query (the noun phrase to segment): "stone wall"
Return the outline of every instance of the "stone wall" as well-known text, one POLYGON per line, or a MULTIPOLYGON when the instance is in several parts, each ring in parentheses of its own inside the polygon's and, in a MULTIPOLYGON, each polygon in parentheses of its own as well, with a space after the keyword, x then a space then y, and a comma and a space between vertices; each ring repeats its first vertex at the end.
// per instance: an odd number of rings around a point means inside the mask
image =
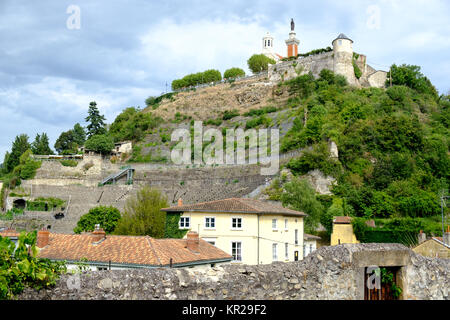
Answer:
POLYGON ((187 269, 172 269, 168 268, 102 271, 97 271, 76 275, 63 275, 54 288, 37 291, 26 289, 19 299, 49 299, 53 300, 66 299, 96 300, 105 299, 229 299, 260 299, 264 300, 277 299, 293 300, 302 299, 314 300, 319 299, 344 299, 355 300, 364 298, 364 277, 365 267, 376 263, 380 266, 401 266, 401 285, 403 292, 401 299, 448 299, 450 260, 426 258, 416 254, 409 249, 399 244, 346 244, 332 247, 322 247, 310 254, 303 261, 285 263, 281 262, 258 266, 238 265, 229 265, 201 270, 187 269))

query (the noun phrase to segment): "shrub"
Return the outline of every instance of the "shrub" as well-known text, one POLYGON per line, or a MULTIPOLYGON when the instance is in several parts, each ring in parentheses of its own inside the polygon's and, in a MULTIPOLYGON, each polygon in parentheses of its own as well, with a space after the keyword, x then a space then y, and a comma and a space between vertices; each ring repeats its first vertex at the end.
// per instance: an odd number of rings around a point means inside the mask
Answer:
POLYGON ((306 150, 301 157, 290 160, 286 166, 287 168, 291 169, 293 173, 299 175, 303 175, 315 169, 318 169, 326 175, 330 175, 336 177, 341 173, 342 167, 339 161, 330 158, 328 147, 326 143, 320 143, 322 144, 315 145, 312 150, 306 150))
POLYGON ((75 167, 79 164, 78 163, 76 160, 60 160, 59 162, 64 166, 75 167))
POLYGON ((245 71, 239 68, 229 68, 231 69, 227 69, 224 73, 223 78, 227 79, 232 78, 242 77, 245 76, 245 71))
POLYGON ((272 123, 272 119, 263 115, 261 116, 257 117, 259 118, 252 119, 246 122, 246 124, 245 129, 248 129, 256 127, 262 125, 262 126, 269 127, 272 123))
POLYGON ((62 262, 54 262, 47 259, 41 259, 37 258, 38 251, 36 247, 36 232, 28 233, 22 232, 19 237, 17 246, 8 238, 4 238, 0 236, 0 259, 1 263, 0 274, 0 300, 7 299, 12 299, 23 291, 25 287, 31 287, 38 290, 55 285, 59 275, 66 272, 66 265, 62 262))
POLYGON ((354 70, 355 77, 359 80, 362 75, 362 73, 360 69, 356 63, 354 59, 352 62, 354 70))
POLYGON ((240 115, 238 111, 234 109, 232 110, 225 110, 223 113, 222 119, 224 120, 228 120, 240 115))
POLYGON ((211 69, 203 72, 192 74, 187 75, 181 79, 177 79, 172 81, 172 89, 175 90, 206 83, 214 82, 222 80, 222 77, 220 71, 211 69))
POLYGON ((264 114, 276 112, 277 110, 277 108, 272 106, 268 106, 258 109, 252 109, 244 114, 244 116, 259 116, 264 114))
POLYGON ((100 206, 90 209, 88 213, 81 216, 74 230, 75 233, 80 233, 84 231, 86 232, 90 232, 94 230, 96 224, 99 224, 102 229, 107 233, 112 233, 115 229, 117 224, 121 217, 120 211, 116 208, 111 206, 108 207, 104 206, 100 206))
POLYGON ((276 64, 275 60, 269 58, 263 54, 254 54, 248 59, 247 63, 250 70, 254 73, 262 72, 263 71, 268 70, 268 65, 271 64, 276 64))

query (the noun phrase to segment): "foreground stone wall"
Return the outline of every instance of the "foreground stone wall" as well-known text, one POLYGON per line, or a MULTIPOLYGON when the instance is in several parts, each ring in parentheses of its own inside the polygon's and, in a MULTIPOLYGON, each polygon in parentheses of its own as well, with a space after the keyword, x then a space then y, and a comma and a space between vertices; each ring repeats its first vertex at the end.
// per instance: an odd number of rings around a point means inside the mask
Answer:
POLYGON ((450 260, 428 258, 417 255, 406 247, 398 244, 345 244, 332 247, 322 247, 309 255, 303 261, 284 263, 280 262, 267 265, 252 266, 244 265, 229 265, 202 270, 184 269, 163 269, 100 271, 91 272, 78 275, 63 275, 55 288, 38 291, 26 289, 19 299, 172 299, 261 299, 265 300, 276 299, 352 299, 364 299, 364 265, 379 261, 389 265, 406 263, 402 271, 404 299, 448 299, 449 275, 450 260))

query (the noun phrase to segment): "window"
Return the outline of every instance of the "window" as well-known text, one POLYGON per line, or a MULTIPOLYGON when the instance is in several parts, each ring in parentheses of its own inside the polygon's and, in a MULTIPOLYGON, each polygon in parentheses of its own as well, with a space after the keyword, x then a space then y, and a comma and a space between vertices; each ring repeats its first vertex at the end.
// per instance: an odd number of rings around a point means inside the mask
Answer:
POLYGON ((180 217, 179 225, 180 229, 186 229, 190 228, 190 217, 180 217))
POLYGON ((285 259, 288 260, 289 258, 288 247, 288 243, 285 243, 285 259))
POLYGON ((303 245, 303 257, 306 257, 306 245, 303 245))
POLYGON ((309 252, 310 254, 313 250, 313 246, 314 245, 310 244, 309 252))
POLYGON ((298 245, 298 229, 295 229, 295 245, 298 245))
POLYGON ((215 228, 215 217, 205 217, 205 228, 207 228, 211 229, 215 228))
POLYGON ((232 218, 232 229, 242 229, 242 218, 232 218))
POLYGON ((275 243, 273 243, 272 247, 273 257, 273 261, 277 261, 278 260, 277 255, 277 244, 275 243))
POLYGON ((99 271, 104 271, 109 269, 106 267, 97 267, 98 272, 99 271))
POLYGON ((342 45, 342 40, 338 40, 338 44, 341 45, 342 45))
POLYGON ((272 228, 273 230, 277 230, 277 219, 272 219, 272 228))
POLYGON ((210 244, 215 246, 216 242, 216 238, 202 238, 202 239, 210 244))
POLYGON ((284 222, 284 226, 285 230, 288 230, 288 219, 285 219, 284 222))
POLYGON ((241 242, 232 242, 232 253, 233 261, 242 261, 242 249, 241 242))

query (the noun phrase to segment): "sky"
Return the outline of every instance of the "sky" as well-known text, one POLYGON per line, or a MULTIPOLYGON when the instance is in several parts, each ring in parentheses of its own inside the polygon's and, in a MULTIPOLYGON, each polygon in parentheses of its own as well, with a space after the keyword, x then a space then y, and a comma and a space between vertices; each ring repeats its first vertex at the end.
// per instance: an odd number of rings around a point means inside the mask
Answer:
POLYGON ((223 71, 232 67, 240 67, 250 74, 246 62, 251 55, 262 51, 262 37, 269 31, 274 37, 274 48, 277 53, 286 56, 286 46, 284 42, 290 32, 290 19, 294 18, 300 53, 329 46, 341 32, 352 39, 354 51, 366 55, 368 64, 377 69, 388 70, 391 63, 420 65, 422 73, 428 77, 441 93, 449 93, 450 55, 450 1, 441 0, 353 0, 213 1, 159 1, 129 0, 125 1, 75 0, 0 0, 0 163, 15 137, 25 132, 32 142, 38 133, 47 132, 52 147, 61 132, 71 129, 77 122, 84 126, 89 103, 94 100, 110 124, 123 109, 131 106, 144 108, 146 97, 159 95, 170 88, 171 81, 190 73, 213 69, 223 71))

